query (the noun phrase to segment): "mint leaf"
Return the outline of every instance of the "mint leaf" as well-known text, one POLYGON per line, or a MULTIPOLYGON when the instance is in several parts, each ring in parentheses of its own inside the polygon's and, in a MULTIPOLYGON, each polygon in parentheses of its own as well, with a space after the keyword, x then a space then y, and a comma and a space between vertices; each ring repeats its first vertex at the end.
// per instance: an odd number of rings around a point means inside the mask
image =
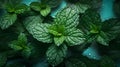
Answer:
POLYGON ((53 39, 52 38, 48 30, 48 29, 50 26, 50 24, 44 24, 40 23, 42 24, 35 24, 35 26, 30 30, 32 30, 31 33, 33 36, 35 38, 39 41, 41 41, 45 43, 51 43, 53 39))
POLYGON ((7 59, 6 55, 2 54, 0 54, 0 67, 3 67, 5 64, 7 60, 7 59))
POLYGON ((89 5, 80 3, 81 2, 78 2, 74 4, 69 4, 68 6, 74 7, 74 11, 75 9, 79 14, 80 12, 80 14, 85 12, 86 10, 90 8, 89 5))
POLYGON ((16 5, 15 9, 15 13, 18 14, 24 13, 24 12, 29 10, 29 7, 27 5, 23 4, 18 4, 20 5, 16 5))
POLYGON ((64 42, 65 38, 65 36, 62 36, 58 37, 54 37, 54 39, 55 45, 59 46, 64 42))
POLYGON ((68 59, 68 61, 66 63, 66 67, 87 67, 85 63, 76 58, 77 59, 74 58, 70 58, 72 59, 68 59))
POLYGON ((67 46, 63 44, 62 45, 58 47, 54 45, 50 46, 47 51, 46 54, 47 59, 49 63, 53 66, 55 66, 61 63, 66 55, 67 51, 67 46))
POLYGON ((81 30, 74 28, 70 29, 67 29, 66 32, 65 40, 68 44, 70 46, 78 45, 82 44, 85 40, 83 32, 81 30))
POLYGON ((20 35, 19 35, 17 40, 12 41, 9 45, 10 47, 16 51, 18 51, 24 49, 24 45, 25 47, 27 43, 27 38, 25 34, 24 33, 20 33, 20 35))
POLYGON ((46 16, 51 12, 51 8, 47 5, 43 5, 42 7, 41 5, 41 10, 40 11, 41 15, 45 17, 46 16))
POLYGON ((62 36, 65 30, 65 26, 64 25, 60 25, 54 24, 50 26, 49 29, 49 33, 51 33, 53 35, 59 37, 57 36, 62 36))
POLYGON ((24 33, 20 33, 20 35, 18 37, 18 41, 23 43, 24 44, 28 43, 27 42, 27 38, 25 34, 24 33))
POLYGON ((26 18, 25 18, 24 22, 23 22, 25 26, 29 33, 32 33, 33 26, 34 28, 35 26, 36 25, 43 22, 43 18, 40 16, 30 16, 26 18))
POLYGON ((45 17, 46 16, 51 12, 51 6, 50 8, 47 4, 36 2, 32 2, 30 5, 33 10, 40 12, 41 15, 45 17))
POLYGON ((3 30, 9 27, 14 24, 17 18, 17 15, 15 14, 7 14, 3 16, 0 18, 0 26, 3 30))
POLYGON ((66 28, 72 28, 77 26, 79 22, 78 21, 79 16, 76 10, 73 10, 75 9, 71 7, 67 7, 63 9, 59 12, 57 14, 54 22, 57 24, 61 25, 65 25, 66 28))
POLYGON ((97 42, 103 45, 108 46, 109 46, 109 39, 107 35, 103 32, 99 32, 101 33, 97 36, 97 42))
POLYGON ((23 57, 28 58, 31 54, 32 51, 30 50, 32 50, 31 47, 26 46, 25 48, 24 46, 24 50, 23 48, 22 53, 23 57))
POLYGON ((10 48, 11 48, 16 51, 19 51, 23 49, 24 48, 19 45, 20 43, 17 41, 13 41, 9 44, 10 48))
POLYGON ((111 40, 115 38, 120 32, 119 30, 120 28, 120 21, 117 19, 111 19, 104 21, 102 24, 102 29, 106 34, 109 38, 111 40))
POLYGON ((41 10, 40 5, 40 3, 38 2, 32 2, 30 5, 31 8, 36 11, 40 11, 41 10))

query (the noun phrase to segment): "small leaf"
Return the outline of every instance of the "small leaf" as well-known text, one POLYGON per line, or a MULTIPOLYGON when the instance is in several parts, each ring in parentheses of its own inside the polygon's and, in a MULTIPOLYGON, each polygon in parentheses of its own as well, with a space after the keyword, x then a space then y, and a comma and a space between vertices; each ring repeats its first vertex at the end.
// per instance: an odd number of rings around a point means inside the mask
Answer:
POLYGON ((98 12, 92 9, 87 9, 84 14, 82 14, 80 18, 81 26, 83 25, 81 24, 86 24, 86 28, 88 26, 89 27, 94 24, 95 25, 100 26, 102 21, 101 20, 99 13, 96 13, 98 12))
POLYGON ((20 5, 16 5, 15 9, 15 13, 18 14, 24 13, 24 12, 29 10, 29 7, 27 5, 23 4, 18 4, 20 5))
POLYGON ((40 3, 38 2, 32 2, 30 5, 31 8, 36 11, 40 11, 41 10, 40 3))
POLYGON ((65 25, 66 28, 72 28, 77 26, 79 22, 78 21, 79 16, 76 10, 73 10, 75 9, 71 7, 67 7, 63 9, 59 12, 57 14, 54 22, 57 24, 61 25, 65 25))
POLYGON ((23 49, 23 47, 19 45, 20 43, 19 42, 15 40, 16 41, 12 41, 9 45, 9 47, 16 51, 19 51, 23 49))
POLYGON ((47 51, 46 54, 48 62, 53 66, 55 66, 61 63, 66 55, 67 51, 67 46, 63 44, 62 45, 58 47, 55 45, 50 46, 47 51))
POLYGON ((63 25, 59 25, 55 24, 57 25, 51 25, 49 28, 49 33, 50 33, 55 36, 62 36, 65 30, 65 26, 63 25))
POLYGON ((109 39, 107 35, 103 32, 99 32, 101 33, 97 36, 97 42, 98 42, 103 45, 108 46, 109 46, 108 42, 109 44, 109 39))
POLYGON ((51 43, 53 39, 52 38, 50 34, 49 33, 48 29, 50 26, 50 24, 44 24, 40 23, 42 24, 35 24, 35 26, 31 28, 31 33, 33 36, 35 38, 39 41, 46 43, 51 43))
POLYGON ((51 12, 51 8, 49 6, 45 5, 46 6, 41 7, 40 14, 41 12, 41 15, 45 17, 46 16, 51 12))
POLYGON ((3 54, 0 54, 0 67, 3 67, 7 61, 7 57, 3 54))
POLYGON ((64 42, 65 38, 64 36, 59 36, 61 37, 54 37, 54 39, 55 45, 59 46, 64 42))
POLYGON ((27 58, 31 55, 31 51, 32 52, 30 47, 27 46, 23 48, 25 49, 22 50, 22 53, 23 57, 27 58))
POLYGON ((5 29, 9 27, 14 24, 17 18, 17 15, 15 14, 7 14, 3 16, 0 18, 0 27, 3 29, 5 29))
POLYGON ((18 41, 24 44, 27 44, 27 38, 25 34, 24 33, 20 33, 20 35, 18 37, 18 41))
POLYGON ((81 30, 74 28, 66 30, 66 33, 65 40, 69 45, 70 46, 79 45, 83 43, 84 43, 85 40, 83 32, 81 30))
POLYGON ((66 63, 66 67, 87 67, 86 64, 78 59, 70 58, 72 59, 69 59, 66 63))

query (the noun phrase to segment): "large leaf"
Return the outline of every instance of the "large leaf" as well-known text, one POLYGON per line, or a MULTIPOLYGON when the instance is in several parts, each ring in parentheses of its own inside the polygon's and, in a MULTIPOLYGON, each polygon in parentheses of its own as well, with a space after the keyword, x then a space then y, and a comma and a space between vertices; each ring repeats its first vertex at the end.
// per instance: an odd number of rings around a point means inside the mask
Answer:
POLYGON ((55 21, 56 24, 65 25, 66 28, 72 28, 77 26, 79 22, 78 21, 79 16, 77 11, 75 10, 73 10, 75 9, 71 7, 67 7, 58 12, 56 16, 55 21))
POLYGON ((102 24, 102 29, 107 35, 107 37, 108 35, 110 40, 115 38, 119 33, 120 35, 120 21, 117 19, 111 19, 104 21, 102 24))
POLYGON ((3 67, 5 64, 7 60, 7 59, 6 55, 2 54, 0 54, 0 67, 3 67))
POLYGON ((53 66, 55 66, 61 63, 66 55, 67 51, 67 46, 63 44, 62 45, 58 47, 55 45, 50 46, 47 51, 46 54, 47 59, 49 63, 53 66))
POLYGON ((25 17, 24 24, 29 33, 32 33, 32 28, 36 25, 43 22, 43 18, 42 20, 41 16, 31 16, 26 18, 25 17))
POLYGON ((14 24, 17 18, 17 15, 15 14, 7 14, 3 16, 0 18, 0 27, 3 29, 5 29, 9 27, 13 24, 14 24))
POLYGON ((85 63, 76 58, 70 58, 72 59, 68 59, 68 61, 66 63, 66 67, 87 67, 85 63))
POLYGON ((48 29, 50 26, 50 24, 45 24, 47 23, 43 24, 42 23, 40 24, 35 24, 31 29, 31 33, 33 36, 35 38, 39 41, 47 43, 51 43, 53 39, 52 38, 50 34, 49 33, 48 29))
POLYGON ((84 43, 85 40, 83 32, 81 30, 74 28, 66 30, 65 39, 65 40, 68 44, 70 46, 79 45, 83 43, 84 43))

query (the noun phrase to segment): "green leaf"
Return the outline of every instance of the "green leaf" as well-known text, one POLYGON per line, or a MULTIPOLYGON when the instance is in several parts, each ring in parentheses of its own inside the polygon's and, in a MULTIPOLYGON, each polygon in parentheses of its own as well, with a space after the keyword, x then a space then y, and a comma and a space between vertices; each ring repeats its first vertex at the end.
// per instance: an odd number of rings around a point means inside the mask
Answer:
POLYGON ((50 33, 55 36, 62 36, 65 30, 65 26, 64 25, 60 25, 54 24, 56 25, 51 25, 49 28, 49 33, 50 33))
POLYGON ((59 36, 61 37, 54 37, 54 39, 55 45, 59 46, 64 42, 65 38, 64 36, 59 36))
POLYGON ((92 9, 87 9, 89 10, 86 10, 84 14, 81 15, 80 20, 80 25, 82 26, 83 25, 87 27, 89 31, 90 28, 91 30, 91 26, 95 26, 96 24, 97 27, 101 26, 101 21, 102 23, 99 13, 96 13, 98 12, 92 9))
POLYGON ((79 12, 80 13, 84 13, 89 7, 89 6, 85 4, 77 3, 76 6, 79 12))
POLYGON ((65 40, 68 44, 70 46, 79 45, 83 43, 84 43, 85 40, 83 32, 81 30, 74 28, 66 30, 66 33, 65 40))
POLYGON ((15 14, 7 14, 3 16, 0 18, 0 26, 2 29, 6 29, 7 28, 14 24, 17 19, 17 15, 15 14))
POLYGON ((24 12, 29 10, 29 7, 27 5, 23 4, 18 4, 20 5, 16 5, 15 9, 15 13, 18 14, 24 13, 24 12))
POLYGON ((17 40, 12 41, 9 45, 10 47, 16 51, 19 51, 25 48, 23 47, 26 46, 27 42, 27 38, 25 34, 24 33, 20 33, 20 35, 19 35, 17 40))
POLYGON ((61 0, 41 0, 41 2, 48 5, 53 8, 57 7, 59 5, 61 5, 59 4, 63 1, 61 0))
POLYGON ((23 48, 25 49, 22 50, 22 53, 23 57, 27 58, 31 55, 31 51, 32 52, 30 47, 27 46, 23 48))
POLYGON ((115 63, 110 57, 106 56, 104 56, 100 61, 100 67, 116 67, 115 63))
POLYGON ((89 5, 83 4, 79 2, 71 5, 71 4, 67 5, 75 8, 73 9, 76 10, 79 14, 80 12, 80 14, 85 12, 86 10, 90 8, 89 5))
POLYGON ((43 18, 40 16, 30 16, 26 18, 25 18, 24 22, 23 22, 25 26, 29 33, 32 33, 33 26, 34 28, 35 26, 36 25, 43 22, 43 18))
POLYGON ((30 5, 31 8, 36 11, 40 11, 41 10, 40 3, 38 2, 32 2, 30 5))
POLYGON ((66 55, 67 51, 67 46, 63 44, 62 45, 58 47, 55 45, 50 46, 47 51, 46 54, 47 59, 48 61, 53 67, 61 63, 66 55))
POLYGON ((6 55, 2 54, 0 54, 0 67, 3 67, 5 64, 7 60, 7 59, 6 55))
POLYGON ((66 63, 66 67, 87 67, 85 63, 79 60, 80 59, 70 58, 72 59, 68 59, 68 61, 66 63))
POLYGON ((71 7, 67 7, 63 9, 57 13, 56 17, 54 22, 57 24, 61 25, 65 25, 66 28, 72 28, 77 26, 79 22, 78 21, 79 16, 76 10, 73 10, 75 9, 71 7))
POLYGON ((27 38, 25 34, 24 33, 20 33, 20 35, 18 37, 18 41, 24 44, 27 44, 27 38))
POLYGON ((23 49, 23 47, 19 45, 21 44, 17 41, 13 41, 9 44, 10 48, 11 48, 16 51, 19 51, 23 49))
POLYGON ((102 24, 102 30, 106 33, 110 40, 114 39, 114 38, 120 34, 120 21, 117 19, 111 19, 104 21, 102 24))
POLYGON ((103 32, 99 32, 101 33, 97 36, 97 42, 98 42, 103 45, 108 46, 109 46, 109 39, 107 35, 103 32))
POLYGON ((45 17, 46 16, 51 12, 51 8, 49 6, 45 5, 46 6, 42 6, 40 11, 41 15, 45 17))
POLYGON ((45 24, 47 23, 43 24, 42 23, 40 24, 34 24, 36 25, 31 28, 31 33, 33 36, 35 38, 39 41, 46 43, 51 43, 53 40, 50 34, 49 33, 48 29, 50 26, 50 24, 45 24))

